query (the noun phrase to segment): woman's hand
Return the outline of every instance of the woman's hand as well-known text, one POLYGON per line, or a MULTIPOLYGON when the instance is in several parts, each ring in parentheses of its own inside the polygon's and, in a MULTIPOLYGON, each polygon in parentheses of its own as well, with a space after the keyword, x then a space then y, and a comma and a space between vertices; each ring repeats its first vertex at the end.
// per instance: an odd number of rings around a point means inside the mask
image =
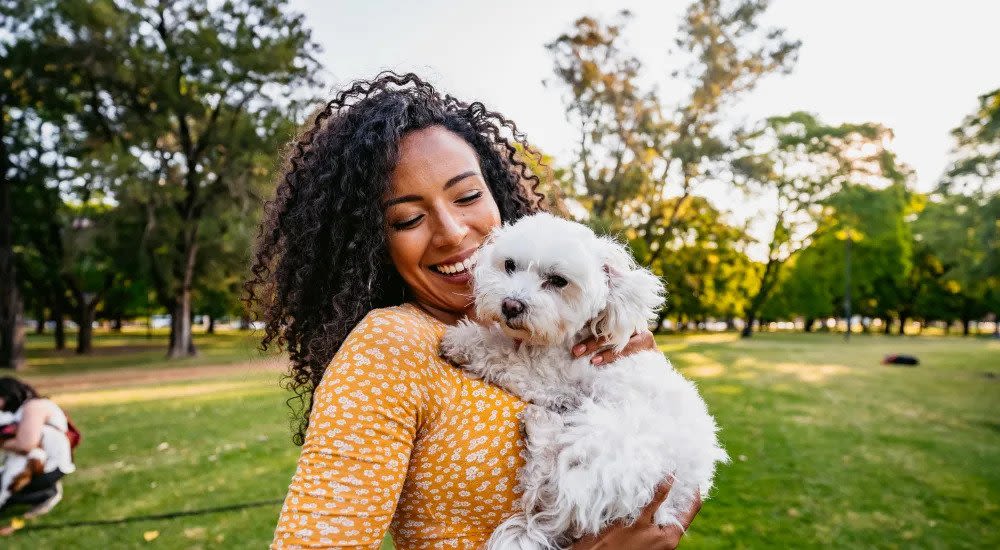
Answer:
POLYGON ((591 364, 598 365, 613 362, 619 358, 642 351, 657 349, 652 332, 644 329, 633 334, 626 346, 620 353, 614 353, 609 347, 606 340, 593 337, 587 338, 576 345, 572 350, 572 356, 576 358, 597 352, 591 360, 591 364))
POLYGON ((672 483, 668 481, 658 487, 651 502, 645 507, 637 520, 631 525, 616 523, 610 525, 597 535, 582 538, 570 547, 574 550, 604 550, 617 549, 626 550, 630 549, 655 550, 673 550, 678 546, 682 535, 687 529, 703 504, 699 496, 688 512, 679 518, 683 527, 672 525, 660 527, 653 522, 655 512, 666 499, 672 483))

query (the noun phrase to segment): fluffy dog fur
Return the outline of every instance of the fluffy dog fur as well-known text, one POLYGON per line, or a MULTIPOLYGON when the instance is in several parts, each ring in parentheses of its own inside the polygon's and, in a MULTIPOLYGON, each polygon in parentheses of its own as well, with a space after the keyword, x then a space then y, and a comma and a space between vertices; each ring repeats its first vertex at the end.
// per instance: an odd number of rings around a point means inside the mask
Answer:
POLYGON ((519 474, 522 513, 508 519, 491 535, 489 549, 544 549, 565 547, 578 537, 598 532, 613 520, 633 521, 651 500, 656 486, 672 475, 675 480, 667 499, 653 517, 658 525, 679 524, 678 516, 690 507, 697 492, 706 497, 711 486, 716 463, 728 459, 716 438, 717 427, 692 383, 680 376, 659 351, 646 351, 626 356, 607 366, 593 367, 587 357, 572 359, 569 349, 590 334, 607 338, 616 350, 622 350, 635 330, 647 325, 663 302, 663 286, 652 273, 635 265, 626 249, 611 239, 598 237, 585 226, 545 214, 537 214, 496 230, 480 251, 472 273, 477 322, 465 320, 447 330, 442 342, 442 354, 475 376, 499 386, 529 402, 520 418, 525 432, 526 464, 519 474), (522 304, 522 311, 511 316, 512 305, 522 304))

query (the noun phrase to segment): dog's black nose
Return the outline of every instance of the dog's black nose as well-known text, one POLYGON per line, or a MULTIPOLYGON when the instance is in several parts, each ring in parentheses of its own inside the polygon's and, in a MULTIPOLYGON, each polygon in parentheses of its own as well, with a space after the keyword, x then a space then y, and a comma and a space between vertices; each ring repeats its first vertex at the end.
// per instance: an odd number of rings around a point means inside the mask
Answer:
POLYGON ((506 298, 502 301, 501 308, 502 312, 505 318, 508 320, 518 317, 525 311, 526 306, 522 301, 510 298, 506 298))

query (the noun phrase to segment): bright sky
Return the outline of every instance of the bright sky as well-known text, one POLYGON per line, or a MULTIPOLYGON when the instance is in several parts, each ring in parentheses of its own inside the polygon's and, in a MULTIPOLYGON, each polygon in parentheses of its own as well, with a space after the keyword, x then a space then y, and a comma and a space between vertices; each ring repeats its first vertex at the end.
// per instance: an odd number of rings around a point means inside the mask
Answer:
MULTIPOLYGON (((928 190, 945 169, 951 142, 949 132, 977 105, 977 96, 1000 86, 1000 36, 995 27, 1000 18, 1000 2, 989 0, 952 0, 945 2, 916 2, 904 0, 841 0, 837 2, 775 0, 763 20, 765 26, 783 26, 790 37, 803 40, 798 63, 790 76, 770 76, 729 111, 733 123, 750 122, 772 115, 807 109, 828 123, 877 121, 895 130, 895 148, 902 160, 917 169, 917 189, 928 190)), ((667 101, 683 91, 667 77, 680 60, 668 53, 681 14, 689 2, 678 0, 615 3, 586 0, 520 0, 494 1, 291 0, 294 9, 304 12, 324 50, 321 59, 333 85, 371 76, 383 69, 411 70, 432 80, 439 88, 465 100, 479 100, 513 119, 535 144, 558 159, 568 159, 576 135, 565 117, 558 87, 544 87, 543 80, 552 77, 552 60, 545 46, 582 15, 609 16, 625 7, 635 15, 625 34, 631 51, 644 62, 644 76, 657 84, 667 101)), ((760 208, 731 202, 721 190, 706 189, 705 194, 743 218, 760 208)))

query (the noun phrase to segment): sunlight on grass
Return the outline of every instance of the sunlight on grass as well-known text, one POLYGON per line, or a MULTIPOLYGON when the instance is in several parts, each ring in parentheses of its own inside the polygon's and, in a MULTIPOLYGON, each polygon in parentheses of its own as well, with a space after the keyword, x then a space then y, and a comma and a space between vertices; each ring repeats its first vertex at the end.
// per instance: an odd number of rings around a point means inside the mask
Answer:
POLYGON ((262 380, 242 381, 204 382, 192 384, 176 384, 165 386, 151 386, 147 385, 133 388, 97 391, 73 392, 58 394, 51 396, 62 406, 70 407, 81 405, 113 405, 155 400, 182 398, 210 394, 214 397, 221 397, 238 395, 247 391, 261 388, 262 380))
POLYGON ((825 383, 830 376, 842 375, 851 373, 851 369, 842 365, 832 364, 808 364, 798 362, 794 363, 779 363, 769 367, 772 370, 776 372, 797 377, 801 382, 816 383, 825 383))

